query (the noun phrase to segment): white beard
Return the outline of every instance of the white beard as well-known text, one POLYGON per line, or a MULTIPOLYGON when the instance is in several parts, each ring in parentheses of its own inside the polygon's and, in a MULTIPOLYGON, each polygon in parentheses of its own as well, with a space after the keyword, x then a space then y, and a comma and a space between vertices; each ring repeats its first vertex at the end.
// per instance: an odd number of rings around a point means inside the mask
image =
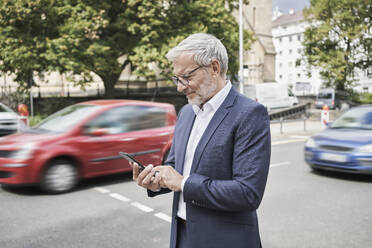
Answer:
POLYGON ((199 88, 199 92, 196 93, 193 99, 189 99, 188 97, 188 102, 191 104, 200 106, 209 100, 213 96, 213 92, 214 94, 217 87, 217 86, 216 82, 215 82, 210 79, 207 79, 209 80, 203 82, 200 86, 199 88))

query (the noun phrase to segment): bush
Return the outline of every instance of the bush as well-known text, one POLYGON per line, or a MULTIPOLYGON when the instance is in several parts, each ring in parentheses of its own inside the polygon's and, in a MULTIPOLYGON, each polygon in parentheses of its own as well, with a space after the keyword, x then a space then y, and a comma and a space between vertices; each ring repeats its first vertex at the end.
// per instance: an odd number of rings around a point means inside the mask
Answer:
POLYGON ((370 93, 365 93, 367 92, 358 94, 358 102, 361 104, 368 104, 372 103, 372 94, 370 93))
POLYGON ((40 113, 43 115, 50 115, 70 105, 74 104, 74 103, 73 99, 64 97, 53 97, 51 98, 43 98, 45 99, 41 102, 39 112, 40 113))
POLYGON ((18 92, 4 92, 0 97, 0 102, 6 105, 12 109, 13 111, 18 112, 18 105, 21 104, 27 104, 29 108, 29 102, 27 94, 22 93, 18 92))
POLYGON ((32 117, 33 116, 29 116, 29 126, 32 127, 39 123, 42 120, 46 118, 46 115, 35 115, 32 117))

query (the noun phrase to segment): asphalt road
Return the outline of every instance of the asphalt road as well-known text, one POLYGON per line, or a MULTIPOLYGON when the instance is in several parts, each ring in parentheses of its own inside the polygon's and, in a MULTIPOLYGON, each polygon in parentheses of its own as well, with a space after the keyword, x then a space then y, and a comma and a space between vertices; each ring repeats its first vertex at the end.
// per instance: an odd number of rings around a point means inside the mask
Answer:
POLYGON ((303 154, 304 142, 291 142, 297 139, 292 139, 287 142, 273 141, 271 167, 264 198, 259 209, 260 229, 264 248, 318 248, 322 247, 331 248, 363 248, 372 247, 372 176, 347 175, 336 173, 313 173, 304 161, 303 154))
MULTIPOLYGON (((33 248, 92 247, 149 248, 168 247, 169 239, 172 194, 148 198, 144 189, 139 188, 132 180, 130 174, 123 174, 84 181, 77 190, 71 193, 59 195, 45 195, 36 188, 18 188, 0 187, 0 248, 14 248, 18 247, 33 248)), ((303 157, 304 137, 297 136, 273 141, 271 165, 268 182, 264 198, 258 212, 259 216, 261 236, 264 248, 288 248, 292 247, 311 248, 372 247, 372 177, 326 173, 313 173, 304 162, 303 157)))

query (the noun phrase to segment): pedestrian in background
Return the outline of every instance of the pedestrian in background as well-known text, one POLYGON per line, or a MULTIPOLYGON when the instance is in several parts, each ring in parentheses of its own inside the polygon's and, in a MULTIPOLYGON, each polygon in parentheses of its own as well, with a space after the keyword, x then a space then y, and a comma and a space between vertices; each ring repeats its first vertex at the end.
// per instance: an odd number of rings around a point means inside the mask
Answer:
POLYGON ((226 49, 219 39, 209 34, 199 33, 189 36, 168 52, 167 57, 173 63, 175 76, 171 77, 178 90, 187 96, 189 103, 180 110, 175 129, 173 143, 164 166, 149 166, 140 173, 139 167, 133 164, 133 177, 139 185, 147 189, 150 197, 174 191, 170 247, 186 248, 227 248, 250 248, 261 247, 256 210, 259 206, 264 193, 270 162, 270 130, 268 114, 264 106, 238 93, 226 78, 228 66, 228 57, 226 49))

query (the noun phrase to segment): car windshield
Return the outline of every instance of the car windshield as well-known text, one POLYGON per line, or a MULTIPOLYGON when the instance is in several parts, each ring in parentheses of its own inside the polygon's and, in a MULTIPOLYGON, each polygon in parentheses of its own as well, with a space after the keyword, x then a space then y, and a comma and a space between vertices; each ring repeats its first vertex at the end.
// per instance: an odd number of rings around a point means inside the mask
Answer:
POLYGON ((320 92, 318 95, 318 99, 332 99, 332 93, 324 92, 320 92))
POLYGON ((0 103, 0 112, 13 112, 11 109, 4 105, 0 103))
POLYGON ((41 130, 47 131, 58 132, 65 132, 92 113, 97 110, 101 106, 91 105, 84 105, 73 105, 65 108, 48 117, 36 126, 34 128, 41 130))
POLYGON ((350 110, 344 114, 334 122, 331 126, 331 128, 337 129, 338 128, 346 128, 363 129, 372 130, 372 108, 356 108, 350 110))

